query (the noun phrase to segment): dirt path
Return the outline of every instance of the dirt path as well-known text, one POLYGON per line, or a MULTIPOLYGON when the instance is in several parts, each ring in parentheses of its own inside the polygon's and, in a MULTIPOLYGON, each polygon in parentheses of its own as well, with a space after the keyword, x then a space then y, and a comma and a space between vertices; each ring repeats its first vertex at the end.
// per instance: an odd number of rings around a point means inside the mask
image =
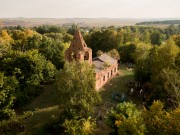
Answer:
POLYGON ((45 86, 42 94, 38 97, 34 99, 32 103, 28 105, 25 109, 27 111, 32 111, 34 115, 23 123, 26 125, 26 131, 18 135, 37 135, 42 134, 42 127, 46 124, 53 120, 58 118, 59 116, 59 108, 58 104, 57 104, 55 99, 56 97, 54 93, 53 92, 53 84, 49 84, 45 86))

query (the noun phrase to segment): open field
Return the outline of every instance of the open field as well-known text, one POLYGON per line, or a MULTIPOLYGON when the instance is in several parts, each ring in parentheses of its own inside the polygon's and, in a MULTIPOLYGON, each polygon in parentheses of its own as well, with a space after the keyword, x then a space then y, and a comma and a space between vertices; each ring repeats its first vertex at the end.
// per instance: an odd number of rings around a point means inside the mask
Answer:
POLYGON ((111 18, 0 18, 1 23, 2 21, 2 26, 16 26, 18 25, 28 27, 43 25, 55 25, 64 26, 62 25, 71 26, 73 23, 78 24, 82 27, 95 27, 112 26, 110 25, 119 26, 130 26, 134 25, 139 22, 145 21, 145 19, 129 19, 111 18))
MULTIPOLYGON (((95 116, 98 119, 99 116, 103 117, 101 122, 97 122, 97 125, 98 129, 96 130, 96 134, 100 135, 104 135, 108 134, 111 130, 106 124, 106 119, 107 111, 118 103, 118 102, 114 101, 112 98, 113 93, 119 92, 120 93, 125 93, 127 96, 126 100, 128 101, 132 101, 137 104, 138 108, 142 108, 142 104, 141 99, 132 97, 134 96, 128 96, 129 89, 126 85, 129 81, 133 81, 134 80, 133 76, 134 72, 133 71, 129 71, 127 70, 125 65, 120 65, 120 68, 117 76, 115 77, 104 86, 100 91, 100 93, 102 97, 102 103, 98 106, 96 107, 95 116)), ((60 113, 60 110, 57 103, 56 102, 55 97, 56 97, 53 92, 53 84, 49 84, 44 88, 44 92, 38 97, 29 105, 25 108, 25 110, 29 110, 33 112, 33 116, 24 122, 26 126, 26 131, 22 133, 18 134, 21 135, 26 135, 43 134, 43 129, 42 131, 43 126, 54 120, 58 118, 60 113)))
MULTIPOLYGON (((66 26, 70 26, 73 24, 77 24, 81 27, 100 27, 107 26, 105 27, 112 26, 132 26, 136 24, 137 23, 147 21, 161 21, 166 19, 146 19, 128 18, 25 18, 21 17, 19 18, 0 18, 0 26, 16 26, 18 25, 26 27, 30 27, 42 25, 49 25, 66 26)), ((163 28, 169 26, 169 24, 151 24, 147 25, 139 25, 142 26, 148 26, 159 27, 163 28)))

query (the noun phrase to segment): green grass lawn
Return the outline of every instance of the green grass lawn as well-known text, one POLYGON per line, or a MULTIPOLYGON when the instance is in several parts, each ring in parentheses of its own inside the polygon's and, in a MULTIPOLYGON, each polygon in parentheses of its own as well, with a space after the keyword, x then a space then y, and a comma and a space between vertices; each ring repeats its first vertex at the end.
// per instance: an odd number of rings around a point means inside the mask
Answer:
POLYGON ((39 97, 35 98, 31 104, 30 104, 25 108, 23 109, 26 111, 32 111, 34 115, 23 123, 26 125, 26 131, 22 133, 18 134, 21 135, 43 135, 43 130, 42 132, 43 126, 56 119, 59 117, 60 111, 58 104, 56 102, 56 97, 53 92, 53 84, 50 84, 46 85, 43 92, 39 97))
MULTIPOLYGON (((28 111, 32 111, 34 115, 23 123, 26 125, 26 131, 20 134, 21 135, 39 135, 44 134, 42 130, 44 125, 45 125, 58 118, 60 113, 60 110, 57 103, 56 102, 55 98, 56 98, 55 94, 53 92, 53 84, 50 84, 46 85, 43 92, 40 96, 33 100, 34 101, 23 110, 28 111)), ((111 129, 106 125, 105 119, 107 114, 107 110, 119 103, 115 101, 111 98, 114 92, 124 93, 128 93, 129 89, 126 85, 129 81, 133 81, 134 79, 134 72, 132 71, 127 70, 125 65, 120 65, 119 72, 118 70, 118 75, 111 80, 100 90, 100 94, 102 97, 102 103, 98 106, 96 108, 95 114, 94 116, 98 118, 101 114, 103 117, 102 123, 98 124, 97 123, 98 128, 96 134, 104 135, 108 134, 111 129)), ((142 107, 142 103, 140 99, 127 95, 127 101, 132 101, 137 104, 141 109, 142 107)))
POLYGON ((130 71, 126 70, 126 69, 125 65, 121 65, 118 72, 118 75, 108 82, 100 91, 101 97, 102 95, 103 102, 109 101, 113 101, 111 100, 113 93, 117 92, 118 93, 126 93, 128 89, 125 84, 129 82, 129 81, 133 81, 134 80, 133 75, 134 77, 133 71, 130 71))
POLYGON ((134 96, 130 96, 129 94, 130 90, 130 87, 127 86, 127 83, 131 81, 134 81, 134 71, 132 70, 128 70, 126 66, 126 65, 122 64, 124 65, 120 65, 118 73, 118 75, 108 82, 100 91, 101 97, 102 95, 103 103, 107 102, 118 103, 116 102, 112 99, 113 93, 124 93, 126 96, 126 101, 131 101, 138 105, 140 105, 141 104, 139 98, 134 96))
POLYGON ((126 96, 126 101, 129 101, 134 103, 138 106, 137 107, 141 109, 142 107, 142 100, 139 98, 132 96, 129 95, 130 88, 125 85, 130 81, 134 81, 134 71, 132 70, 130 71, 128 70, 126 65, 123 64, 119 66, 119 68, 118 75, 108 82, 100 91, 100 93, 102 97, 102 103, 96 110, 97 120, 99 116, 102 116, 103 118, 100 124, 98 125, 97 123, 98 128, 96 132, 97 135, 108 135, 111 130, 107 125, 106 122, 106 118, 108 110, 110 109, 119 103, 121 102, 117 102, 112 98, 114 93, 124 93, 126 96))

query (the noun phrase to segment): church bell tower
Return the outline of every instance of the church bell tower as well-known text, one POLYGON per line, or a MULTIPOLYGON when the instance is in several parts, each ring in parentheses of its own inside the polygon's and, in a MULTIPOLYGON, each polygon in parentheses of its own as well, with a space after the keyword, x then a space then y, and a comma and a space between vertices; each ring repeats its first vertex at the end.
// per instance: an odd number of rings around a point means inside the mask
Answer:
POLYGON ((74 37, 71 43, 69 48, 66 50, 65 55, 65 59, 70 62, 74 60, 79 61, 88 61, 89 64, 92 64, 92 49, 88 48, 79 30, 77 29, 75 32, 74 37))

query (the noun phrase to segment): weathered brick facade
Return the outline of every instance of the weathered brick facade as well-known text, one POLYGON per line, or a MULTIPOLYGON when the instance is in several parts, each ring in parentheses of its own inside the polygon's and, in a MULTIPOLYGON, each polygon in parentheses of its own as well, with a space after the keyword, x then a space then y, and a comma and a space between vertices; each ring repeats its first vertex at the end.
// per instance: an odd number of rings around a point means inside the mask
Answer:
POLYGON ((65 55, 65 59, 70 62, 74 59, 77 60, 83 61, 85 60, 89 62, 91 65, 92 63, 92 49, 88 48, 80 32, 80 31, 77 30, 74 35, 73 41, 71 43, 70 47, 66 50, 65 55))
POLYGON ((85 61, 85 60, 89 62, 89 64, 93 64, 94 69, 95 67, 96 79, 96 88, 97 90, 103 86, 105 84, 113 77, 117 74, 118 68, 118 60, 117 60, 106 54, 104 54, 98 57, 92 59, 92 50, 89 48, 87 46, 79 30, 76 30, 75 34, 74 35, 73 41, 71 43, 70 47, 66 50, 65 55, 65 59, 70 62, 74 59, 77 60, 81 61, 85 61))

